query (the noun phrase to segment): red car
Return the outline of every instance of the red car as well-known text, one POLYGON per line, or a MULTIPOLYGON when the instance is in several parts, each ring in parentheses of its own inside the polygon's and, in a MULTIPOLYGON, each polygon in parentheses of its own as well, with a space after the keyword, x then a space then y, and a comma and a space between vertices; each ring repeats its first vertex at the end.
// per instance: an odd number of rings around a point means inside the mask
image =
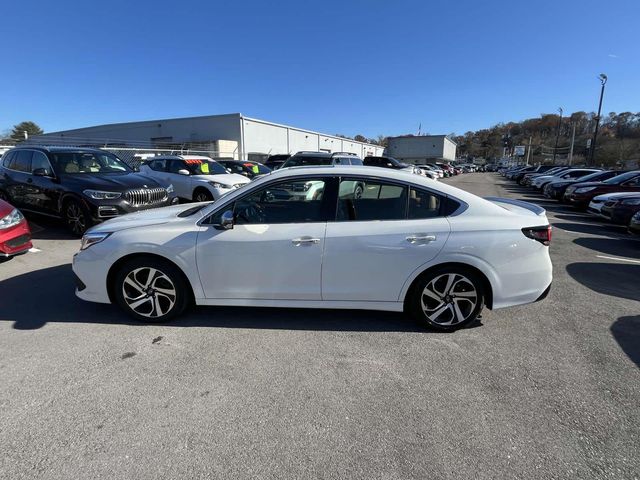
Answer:
POLYGON ((31 238, 31 233, 27 222, 21 212, 8 203, 0 199, 0 261, 5 260, 16 255, 25 253, 32 247, 31 238))
POLYGON ((618 175, 602 182, 583 182, 574 183, 565 190, 564 199, 570 203, 575 207, 581 209, 585 209, 594 197, 607 193, 624 192, 640 192, 640 170, 636 170, 618 175))

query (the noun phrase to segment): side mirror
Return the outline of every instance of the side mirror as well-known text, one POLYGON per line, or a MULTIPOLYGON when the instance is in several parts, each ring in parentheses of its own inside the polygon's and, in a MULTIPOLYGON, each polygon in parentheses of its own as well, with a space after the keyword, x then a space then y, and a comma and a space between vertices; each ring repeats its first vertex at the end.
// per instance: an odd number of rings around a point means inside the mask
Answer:
POLYGON ((179 169, 177 173, 181 175, 189 176, 190 174, 190 172, 188 170, 184 169, 179 169))
POLYGON ((216 229, 222 230, 226 230, 233 229, 234 223, 234 216, 232 210, 227 210, 221 215, 219 224, 214 225, 216 229))
POLYGON ((43 177, 50 176, 49 172, 44 168, 37 168, 31 173, 35 176, 38 176, 43 177))

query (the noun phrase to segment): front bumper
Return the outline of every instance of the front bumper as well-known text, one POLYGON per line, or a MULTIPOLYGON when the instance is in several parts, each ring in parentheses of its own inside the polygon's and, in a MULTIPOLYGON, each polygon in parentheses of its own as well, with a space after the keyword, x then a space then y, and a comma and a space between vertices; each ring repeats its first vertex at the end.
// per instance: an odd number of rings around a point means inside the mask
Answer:
POLYGON ((9 257, 26 253, 28 250, 32 248, 31 237, 31 233, 27 223, 24 219, 23 221, 13 227, 6 230, 0 230, 0 256, 5 257, 9 257))
POLYGON ((133 205, 121 198, 112 200, 100 200, 84 199, 86 205, 90 212, 92 218, 95 223, 99 222, 123 215, 136 212, 178 204, 179 200, 176 196, 168 196, 166 200, 154 203, 141 205, 133 205))
POLYGON ((101 253, 98 244, 77 253, 73 256, 72 268, 75 278, 76 289, 75 293, 78 298, 87 301, 101 303, 111 303, 107 288, 107 277, 111 264, 105 261, 105 255, 101 253))

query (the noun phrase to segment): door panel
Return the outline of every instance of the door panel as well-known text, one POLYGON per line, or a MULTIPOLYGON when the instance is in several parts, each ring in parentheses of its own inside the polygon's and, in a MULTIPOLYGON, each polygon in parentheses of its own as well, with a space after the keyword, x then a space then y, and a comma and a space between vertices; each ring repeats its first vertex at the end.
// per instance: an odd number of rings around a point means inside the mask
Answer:
MULTIPOLYGON (((233 210, 234 225, 230 230, 218 230, 212 225, 198 235, 197 262, 202 285, 207 298, 321 300, 321 267, 328 208, 334 195, 333 184, 322 178, 304 177, 270 183, 239 198, 231 205, 221 210, 233 210)), ((213 224, 219 224, 223 212, 219 211, 209 221, 213 224)))
POLYGON ((396 301, 405 282, 417 268, 436 257, 446 242, 450 231, 449 221, 443 216, 447 204, 444 197, 434 192, 384 180, 341 178, 340 185, 336 221, 328 224, 325 239, 325 249, 323 262, 322 295, 323 300, 366 301, 396 301), (342 186, 356 184, 360 187, 358 195, 345 193, 342 186))
POLYGON ((199 273, 206 298, 320 300, 321 276, 321 265, 326 223, 313 223, 236 225, 231 230, 218 230, 211 226, 200 232, 198 236, 196 255, 199 273))
POLYGON ((327 225, 322 273, 322 300, 377 301, 397 301, 402 287, 415 269, 436 257, 448 239, 450 228, 448 221, 443 217, 429 219, 358 222, 335 222, 327 225))

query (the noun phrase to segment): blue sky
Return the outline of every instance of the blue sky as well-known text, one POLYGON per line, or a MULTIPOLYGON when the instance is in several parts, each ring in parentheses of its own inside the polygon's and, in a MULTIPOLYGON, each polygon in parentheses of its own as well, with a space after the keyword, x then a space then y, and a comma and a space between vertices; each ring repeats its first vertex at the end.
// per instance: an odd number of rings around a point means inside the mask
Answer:
POLYGON ((449 1, 221 1, 179 2, 115 0, 104 2, 55 0, 5 4, 0 31, 0 132, 23 120, 33 120, 48 131, 113 122, 234 112, 329 133, 360 134, 371 137, 415 132, 421 122, 423 131, 434 133, 462 133, 505 121, 522 119, 563 108, 566 112, 596 109, 599 90, 598 73, 605 72, 609 77, 603 111, 640 111, 639 1, 539 0, 533 2, 477 0, 449 1))

